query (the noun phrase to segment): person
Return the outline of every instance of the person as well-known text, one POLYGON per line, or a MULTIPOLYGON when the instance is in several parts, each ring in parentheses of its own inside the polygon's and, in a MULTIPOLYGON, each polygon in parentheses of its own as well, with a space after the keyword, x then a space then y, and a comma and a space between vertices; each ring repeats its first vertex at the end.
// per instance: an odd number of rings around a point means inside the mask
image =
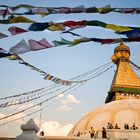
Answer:
POLYGON ((107 128, 108 129, 110 129, 110 123, 108 121, 107 128))
POLYGON ((106 130, 105 127, 102 127, 102 138, 107 138, 106 134, 106 130))
POLYGON ((120 129, 117 123, 116 123, 114 128, 116 129, 120 129))
POLYGON ((92 139, 94 137, 95 129, 94 131, 93 127, 91 127, 90 135, 92 139))
POLYGON ((44 136, 44 131, 41 131, 40 134, 40 136, 44 136))
POLYGON ((129 125, 127 123, 126 127, 129 131, 129 125))
POLYGON ((77 137, 81 136, 80 135, 80 132, 78 130, 77 137))
POLYGON ((133 122, 132 129, 135 130, 136 130, 135 122, 134 124, 133 122))
POLYGON ((108 122, 107 127, 107 129, 113 129, 113 125, 112 124, 108 122))
POLYGON ((113 126, 110 122, 110 129, 113 129, 113 126))
POLYGON ((124 127, 124 129, 127 129, 127 124, 125 122, 124 127))

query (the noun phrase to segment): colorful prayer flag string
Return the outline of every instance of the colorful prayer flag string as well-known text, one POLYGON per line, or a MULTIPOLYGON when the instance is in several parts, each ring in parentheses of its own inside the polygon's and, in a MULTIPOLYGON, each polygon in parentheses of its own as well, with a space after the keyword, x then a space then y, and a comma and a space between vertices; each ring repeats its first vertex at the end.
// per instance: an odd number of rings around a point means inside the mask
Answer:
POLYGON ((72 41, 67 40, 62 38, 61 39, 60 41, 55 40, 51 43, 55 44, 53 45, 56 46, 68 45, 68 47, 71 47, 77 45, 81 43, 89 42, 91 41, 103 44, 111 44, 125 42, 140 42, 140 37, 132 38, 114 38, 114 39, 112 38, 108 39, 110 38, 105 39, 97 38, 91 38, 81 37, 83 38, 75 39, 72 41))
POLYGON ((0 5, 3 9, 0 10, 0 15, 2 15, 4 19, 6 15, 33 15, 38 14, 42 16, 46 16, 52 14, 65 14, 76 13, 74 14, 81 13, 93 13, 106 14, 112 12, 114 12, 126 14, 140 14, 140 8, 111 8, 111 5, 109 4, 99 8, 94 6, 92 7, 86 8, 82 5, 73 8, 69 7, 41 7, 33 6, 25 4, 20 4, 14 7, 5 5, 0 5), (23 12, 15 12, 20 9, 23 8, 27 11, 23 12))
MULTIPOLYGON (((101 21, 95 20, 86 21, 88 20, 83 20, 81 21, 67 21, 55 23, 56 22, 47 22, 41 23, 35 22, 31 24, 28 28, 29 29, 24 29, 17 27, 12 26, 8 29, 11 34, 14 35, 24 33, 30 31, 43 31, 47 29, 47 30, 54 31, 63 31, 64 33, 68 32, 73 33, 69 31, 79 28, 82 28, 88 26, 94 26, 101 27, 107 29, 109 29, 115 31, 115 33, 124 35, 131 38, 140 37, 140 28, 138 27, 122 26, 113 24, 109 24, 101 21), (69 27, 68 31, 67 29, 66 31, 66 27, 69 27)), ((16 20, 12 19, 14 20, 12 21, 18 21, 19 24, 20 22, 21 21, 22 23, 24 18, 21 17, 16 17, 17 19, 18 20, 14 19, 16 20), (21 18, 21 20, 19 19, 21 18)), ((8 36, 2 33, 0 34, 0 38, 3 38, 8 36)), ((7 21, 0 20, 0 23, 8 24, 7 23, 7 21)), ((9 22, 8 22, 9 25, 11 23, 9 22)), ((15 22, 16 24, 18 22, 15 22)), ((72 34, 75 35, 77 34, 72 34)), ((25 20, 24 22, 26 22, 25 20)))
MULTIPOLYGON (((67 86, 72 84, 73 83, 78 83, 83 81, 74 81, 64 80, 51 75, 52 74, 49 74, 34 66, 30 64, 25 61, 20 57, 18 57, 20 56, 16 54, 6 53, 6 56, 4 51, 4 53, 2 52, 1 57, 6 57, 11 60, 19 60, 19 64, 22 64, 30 68, 35 71, 41 73, 39 74, 43 75, 45 80, 50 80, 57 84, 61 84, 67 86)), ((6 51, 3 49, 1 48, 3 52, 3 50, 6 51)))

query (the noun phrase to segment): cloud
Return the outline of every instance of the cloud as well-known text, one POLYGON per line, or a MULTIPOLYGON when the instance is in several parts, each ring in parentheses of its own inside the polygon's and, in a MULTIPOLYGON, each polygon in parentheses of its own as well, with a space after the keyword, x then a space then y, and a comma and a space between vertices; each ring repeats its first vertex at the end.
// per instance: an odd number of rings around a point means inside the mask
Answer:
MULTIPOLYGON (((42 122, 41 128, 40 131, 42 131, 42 129, 45 133, 45 135, 52 136, 67 136, 71 129, 72 129, 73 125, 74 124, 70 124, 70 123, 65 125, 61 125, 58 121, 48 121, 46 122, 42 120, 41 122, 42 122)), ((27 121, 26 122, 23 120, 19 120, 12 123, 9 123, 9 125, 5 125, 4 127, 0 127, 0 136, 7 137, 14 137, 18 135, 16 134, 20 134, 22 133, 20 128, 21 124, 25 124, 27 121), (9 126, 10 124, 10 128, 9 126), (14 131, 13 129, 14 127, 14 131)), ((17 117, 21 117, 25 115, 25 114, 20 113, 20 114, 17 115, 19 116, 13 116, 13 117, 8 119, 7 121, 11 121, 11 120, 16 118, 17 117)), ((39 126, 40 122, 41 121, 37 118, 34 119, 34 120, 37 125, 39 126)), ((5 114, 0 113, 0 118, 5 116, 5 114)))
POLYGON ((67 105, 72 103, 79 104, 81 102, 75 98, 74 95, 68 94, 65 100, 62 101, 62 104, 67 105))
MULTIPOLYGON (((61 105, 56 108, 57 111, 71 111, 72 109, 73 108, 69 105, 75 104, 79 104, 81 102, 75 98, 74 95, 70 94, 69 93, 63 101, 62 99, 61 105)), ((64 96, 63 93, 60 97, 60 98, 64 96)))
POLYGON ((52 136, 67 136, 70 130, 72 129, 73 125, 71 124, 62 125, 57 121, 49 121, 47 122, 46 122, 42 124, 42 128, 41 128, 45 133, 45 135, 52 136))

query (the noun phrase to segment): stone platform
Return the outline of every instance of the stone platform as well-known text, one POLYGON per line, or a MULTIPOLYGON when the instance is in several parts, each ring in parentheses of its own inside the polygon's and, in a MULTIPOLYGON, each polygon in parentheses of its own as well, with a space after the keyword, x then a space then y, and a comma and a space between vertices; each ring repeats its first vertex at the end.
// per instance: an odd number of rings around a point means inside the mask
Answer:
MULTIPOLYGON (((107 129, 107 139, 109 140, 140 140, 140 130, 127 130, 117 129, 119 130, 113 129, 107 129)), ((40 139, 43 140, 107 140, 105 139, 103 139, 102 136, 102 131, 100 130, 98 130, 95 135, 95 138, 83 137, 85 138, 81 137, 75 137, 59 136, 41 136, 40 139)), ((8 138, 4 137, 6 138, 0 138, 0 140, 15 140, 15 138, 8 138)))

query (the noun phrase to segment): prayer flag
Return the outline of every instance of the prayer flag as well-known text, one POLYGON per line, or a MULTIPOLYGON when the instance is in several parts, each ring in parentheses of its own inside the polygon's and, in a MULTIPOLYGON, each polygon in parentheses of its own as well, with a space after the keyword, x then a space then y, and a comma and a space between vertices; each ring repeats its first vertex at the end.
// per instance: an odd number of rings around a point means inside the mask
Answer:
POLYGON ((110 4, 107 5, 101 8, 97 8, 97 9, 100 14, 104 14, 108 13, 112 11, 112 9, 110 5, 110 4))
POLYGON ((29 30, 32 31, 42 31, 48 28, 49 27, 49 23, 45 22, 46 23, 34 23, 30 25, 29 30))
POLYGON ((83 42, 87 42, 92 40, 89 38, 83 38, 85 37, 78 39, 74 39, 74 42, 73 40, 72 45, 77 45, 83 42))
POLYGON ((7 37, 8 37, 8 36, 2 33, 0 33, 0 39, 7 37))
POLYGON ((97 13, 98 11, 99 10, 95 7, 90 7, 85 9, 86 11, 86 13, 97 13))
POLYGON ((64 30, 66 28, 62 25, 64 24, 54 23, 49 23, 49 27, 46 29, 53 31, 57 31, 64 30))
POLYGON ((72 29, 81 28, 86 26, 87 21, 83 20, 81 21, 69 21, 63 22, 63 25, 66 26, 70 27, 72 29))
POLYGON ((135 29, 133 30, 121 32, 115 32, 118 34, 126 35, 127 37, 132 38, 140 37, 140 29, 135 29))
POLYGON ((0 15, 9 15, 10 14, 9 10, 5 10, 7 9, 3 10, 0 10, 0 15))
POLYGON ((35 21, 29 19, 23 16, 19 16, 15 17, 14 16, 11 20, 10 18, 10 23, 19 23, 23 22, 28 23, 34 23, 35 21))
POLYGON ((30 5, 24 4, 19 4, 19 5, 12 7, 9 8, 13 11, 15 11, 21 8, 25 8, 28 9, 33 8, 35 7, 30 5))
POLYGON ((25 40, 24 39, 22 40, 14 46, 10 48, 9 52, 13 53, 14 54, 19 54, 31 51, 31 49, 25 40))
POLYGON ((52 43, 54 44, 54 46, 69 45, 72 45, 72 41, 69 41, 65 39, 61 38, 61 41, 54 40, 52 43))
POLYGON ((22 58, 21 58, 17 55, 16 54, 12 54, 12 55, 6 57, 10 60, 22 60, 22 58))
POLYGON ((10 23, 9 19, 5 19, 7 20, 0 20, 0 23, 3 24, 10 24, 10 23))
POLYGON ((95 26, 106 27, 107 24, 103 22, 96 20, 90 20, 92 21, 87 21, 86 25, 89 26, 95 26))
POLYGON ((116 8, 115 11, 116 12, 127 14, 134 14, 136 12, 135 9, 136 8, 116 8))
MULTIPOLYGON (((137 38, 127 38, 128 40, 128 42, 140 42, 140 37, 135 37, 137 38)), ((126 42, 127 42, 127 41, 126 40, 126 42)))
POLYGON ((8 29, 8 30, 12 35, 16 35, 21 33, 28 32, 27 30, 21 28, 15 27, 14 26, 9 28, 8 29))
POLYGON ((135 12, 136 14, 140 14, 140 8, 135 8, 135 12))
POLYGON ((72 8, 70 8, 70 13, 78 13, 85 12, 85 9, 83 5, 80 6, 72 8))
POLYGON ((35 51, 43 49, 51 48, 54 46, 49 43, 48 42, 45 38, 41 39, 40 41, 32 40, 33 39, 28 40, 29 44, 30 47, 32 51, 35 51))
POLYGON ((8 12, 8 7, 7 7, 4 12, 3 14, 3 18, 5 18, 8 12))
POLYGON ((1 48, 0 49, 0 58, 7 57, 7 56, 11 56, 12 54, 11 53, 7 53, 6 51, 1 48))
POLYGON ((134 28, 123 26, 119 26, 112 24, 107 24, 105 28, 113 30, 119 32, 125 31, 129 31, 133 29, 134 28))
POLYGON ((119 43, 124 41, 123 38, 119 38, 117 39, 101 39, 103 40, 99 43, 104 44, 110 44, 119 43))
POLYGON ((44 16, 49 14, 48 8, 46 7, 40 7, 36 8, 32 8, 31 11, 36 14, 40 14, 40 15, 44 16))

